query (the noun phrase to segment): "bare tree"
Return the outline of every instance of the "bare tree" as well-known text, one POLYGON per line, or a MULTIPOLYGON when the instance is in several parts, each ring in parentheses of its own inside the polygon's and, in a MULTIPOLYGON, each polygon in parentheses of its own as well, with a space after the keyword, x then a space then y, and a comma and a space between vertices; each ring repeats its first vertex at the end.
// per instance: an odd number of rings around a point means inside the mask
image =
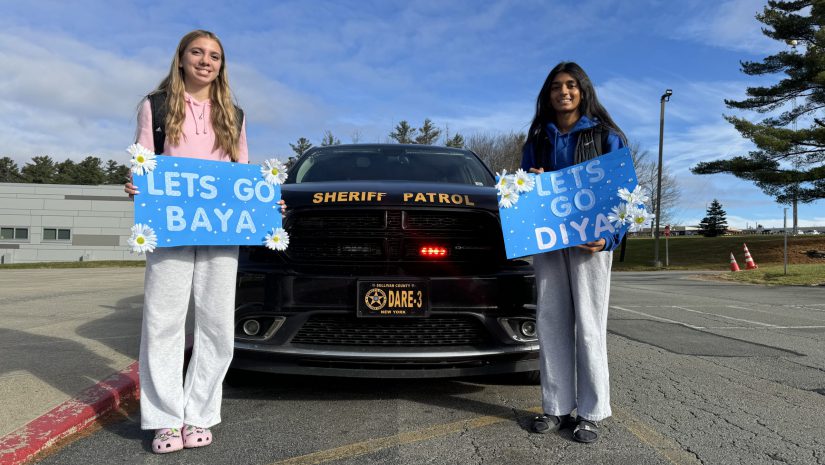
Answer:
POLYGON ((526 139, 526 135, 522 133, 509 132, 511 133, 487 133, 473 134, 466 139, 465 147, 474 152, 494 171, 499 172, 503 169, 512 172, 519 168, 521 163, 522 151, 522 147, 526 139))
MULTIPOLYGON (((639 142, 630 142, 628 147, 632 157, 639 185, 649 193, 649 199, 645 206, 648 211, 654 213, 655 206, 658 169, 655 161, 651 160, 649 150, 642 150, 639 142)), ((669 171, 668 167, 664 165, 662 173, 662 191, 660 224, 673 224, 676 213, 676 209, 681 193, 677 180, 669 171)))

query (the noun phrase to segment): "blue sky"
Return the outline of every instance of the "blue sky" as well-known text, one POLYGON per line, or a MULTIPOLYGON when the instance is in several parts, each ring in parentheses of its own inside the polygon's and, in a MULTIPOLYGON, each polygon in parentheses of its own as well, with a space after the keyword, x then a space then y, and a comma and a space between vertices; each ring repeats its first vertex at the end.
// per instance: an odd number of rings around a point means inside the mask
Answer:
MULTIPOLYGON (((732 226, 781 226, 783 208, 750 184, 727 175, 693 176, 688 169, 700 161, 746 153, 752 147, 722 118, 725 113, 757 119, 761 116, 726 109, 724 98, 743 99, 746 87, 773 82, 779 77, 754 79, 740 73, 739 60, 758 60, 782 46, 763 36, 754 15, 763 9, 764 0, 701 0, 391 1, 113 1, 84 0, 23 2, 0 0, 0 156, 11 156, 21 166, 37 154, 79 160, 89 155, 126 162, 125 147, 133 141, 136 104, 165 75, 179 38, 191 29, 202 28, 216 32, 224 43, 233 91, 247 115, 251 162, 293 154, 288 144, 303 135, 318 145, 327 129, 343 141, 384 142, 400 119, 417 126, 427 117, 440 127, 463 134, 527 131, 537 93, 549 69, 562 60, 578 61, 592 77, 601 100, 628 136, 656 156, 658 151, 659 99, 665 88, 673 89, 673 97, 666 107, 664 162, 677 177, 683 194, 675 215, 681 224, 697 224, 713 197, 722 202, 732 226)), ((825 225, 823 201, 799 207, 800 225, 825 225)))

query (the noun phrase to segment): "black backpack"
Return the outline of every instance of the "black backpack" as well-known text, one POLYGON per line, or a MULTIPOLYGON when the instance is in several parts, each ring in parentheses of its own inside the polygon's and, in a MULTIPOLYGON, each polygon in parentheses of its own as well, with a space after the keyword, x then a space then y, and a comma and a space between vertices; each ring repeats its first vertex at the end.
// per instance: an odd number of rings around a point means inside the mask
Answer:
MULTIPOLYGON (((166 93, 165 91, 150 93, 147 97, 149 101, 151 110, 152 120, 153 141, 156 155, 161 155, 163 152, 165 141, 166 93)), ((235 105, 237 126, 240 134, 242 128, 244 113, 240 107, 235 105)))

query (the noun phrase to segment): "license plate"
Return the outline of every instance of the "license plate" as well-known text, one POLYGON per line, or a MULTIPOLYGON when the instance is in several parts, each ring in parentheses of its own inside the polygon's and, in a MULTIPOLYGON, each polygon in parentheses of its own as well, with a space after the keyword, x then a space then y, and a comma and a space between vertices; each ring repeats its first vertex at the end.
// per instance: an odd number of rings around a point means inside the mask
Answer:
POLYGON ((429 290, 427 281, 419 280, 391 280, 387 281, 377 280, 373 281, 358 281, 358 295, 357 316, 362 317, 420 317, 427 316, 429 312, 429 290))

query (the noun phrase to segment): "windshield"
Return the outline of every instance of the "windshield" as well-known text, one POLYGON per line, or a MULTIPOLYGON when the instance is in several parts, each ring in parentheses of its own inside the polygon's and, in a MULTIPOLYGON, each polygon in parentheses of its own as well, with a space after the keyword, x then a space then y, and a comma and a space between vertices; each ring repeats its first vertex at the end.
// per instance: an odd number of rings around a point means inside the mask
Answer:
POLYGON ((435 148, 431 149, 398 146, 380 147, 356 147, 336 146, 316 150, 301 158, 291 170, 287 183, 302 183, 340 181, 402 181, 448 183, 481 186, 494 186, 495 181, 490 173, 472 153, 465 151, 435 148))

